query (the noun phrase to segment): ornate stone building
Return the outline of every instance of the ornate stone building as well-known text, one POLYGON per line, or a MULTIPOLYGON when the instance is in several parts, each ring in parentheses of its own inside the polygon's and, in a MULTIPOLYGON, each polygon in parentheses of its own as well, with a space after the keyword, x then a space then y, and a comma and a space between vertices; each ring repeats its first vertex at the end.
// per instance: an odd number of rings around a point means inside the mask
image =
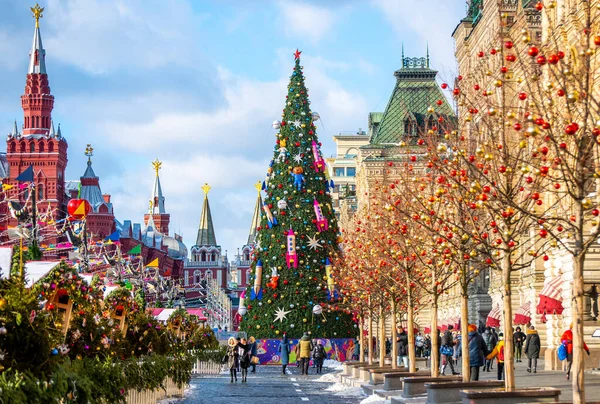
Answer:
MULTIPOLYGON (((536 1, 526 0, 471 0, 468 4, 466 17, 461 20, 453 34, 455 40, 459 74, 466 75, 473 71, 481 52, 486 52, 508 41, 527 40, 534 46, 555 33, 559 33, 562 41, 568 44, 570 36, 582 29, 576 21, 580 6, 588 2, 569 0, 559 0, 551 2, 544 2, 545 8, 544 14, 534 8, 536 1)), ((514 313, 525 313, 527 320, 537 328, 540 334, 546 369, 560 369, 562 365, 557 359, 556 350, 560 343, 560 337, 564 330, 568 329, 571 322, 571 286, 573 278, 573 264, 569 255, 564 251, 552 251, 547 262, 539 258, 530 267, 512 275, 513 297, 512 309, 514 313), (551 287, 559 310, 535 312, 544 288, 547 292, 551 287)), ((600 340, 590 336, 599 327, 596 321, 598 292, 596 285, 600 284, 600 244, 588 253, 584 268, 585 288, 588 293, 586 300, 586 311, 584 327, 584 339, 592 351, 591 357, 584 356, 586 367, 597 367, 600 356, 600 340)), ((489 293, 494 309, 502 311, 502 280, 499 272, 491 271, 489 275, 489 293)), ((522 75, 518 63, 506 78, 510 80, 522 75)), ((519 85, 511 86, 512 91, 521 91, 519 85)), ((451 296, 448 300, 448 305, 454 304, 451 296)), ((482 89, 487 84, 482 82, 482 89)), ((600 3, 596 0, 591 3, 600 3)))
MULTIPOLYGON (((67 141, 62 135, 60 127, 56 130, 52 121, 52 112, 54 105, 54 97, 51 93, 45 60, 46 52, 43 47, 39 24, 41 13, 37 13, 32 46, 29 55, 29 62, 24 93, 21 97, 21 104, 24 114, 20 131, 16 121, 12 130, 8 135, 6 159, 8 167, 6 184, 12 186, 7 193, 7 199, 12 212, 24 209, 31 212, 33 195, 29 195, 29 189, 21 189, 16 178, 31 165, 34 169, 35 199, 39 214, 47 217, 47 221, 54 222, 65 217, 67 198, 65 186, 65 171, 67 164, 67 141)), ((58 239, 55 231, 44 239, 41 243, 54 244, 58 239)), ((12 218, 8 224, 12 228, 17 225, 17 218, 12 218)))

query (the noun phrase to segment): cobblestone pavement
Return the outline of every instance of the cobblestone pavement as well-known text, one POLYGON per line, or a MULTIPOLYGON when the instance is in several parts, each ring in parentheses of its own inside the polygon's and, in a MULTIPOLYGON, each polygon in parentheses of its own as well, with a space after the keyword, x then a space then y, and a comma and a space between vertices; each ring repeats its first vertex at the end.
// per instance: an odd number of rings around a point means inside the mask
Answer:
POLYGON ((323 375, 314 375, 314 369, 310 369, 309 376, 300 376, 298 369, 293 365, 286 375, 281 375, 281 366, 258 366, 256 373, 249 373, 248 383, 242 383, 239 374, 237 383, 230 383, 229 374, 223 373, 217 376, 194 378, 191 382, 190 388, 183 400, 172 401, 178 404, 201 404, 206 403, 249 404, 254 403, 269 404, 300 403, 333 403, 356 404, 366 397, 357 396, 358 388, 343 391, 335 391, 339 385, 334 385, 334 381, 330 370, 323 369, 326 380, 331 378, 330 382, 316 381, 323 375))

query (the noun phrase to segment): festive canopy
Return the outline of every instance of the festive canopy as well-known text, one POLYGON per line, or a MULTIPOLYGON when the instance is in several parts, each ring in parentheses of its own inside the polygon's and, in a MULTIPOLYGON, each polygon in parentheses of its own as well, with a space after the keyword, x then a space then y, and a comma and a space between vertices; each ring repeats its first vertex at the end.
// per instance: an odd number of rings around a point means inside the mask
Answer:
POLYGON ((539 295, 540 300, 537 306, 537 314, 562 314, 563 310, 562 301, 562 278, 560 275, 550 279, 550 281, 546 283, 539 295))
POLYGON ((499 327, 500 325, 500 321, 502 314, 502 313, 499 306, 496 306, 491 310, 487 317, 486 324, 486 326, 493 327, 499 327))
POLYGON ((517 309, 514 316, 514 321, 513 321, 515 325, 525 325, 530 323, 531 319, 531 302, 526 302, 517 309))

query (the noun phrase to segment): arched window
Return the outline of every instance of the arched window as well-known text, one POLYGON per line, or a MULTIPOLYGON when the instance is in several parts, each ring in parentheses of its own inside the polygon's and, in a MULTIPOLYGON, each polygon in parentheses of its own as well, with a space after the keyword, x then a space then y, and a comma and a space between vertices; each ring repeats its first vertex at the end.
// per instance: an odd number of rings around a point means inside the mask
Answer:
POLYGON ((405 133, 410 136, 414 135, 414 126, 411 120, 407 118, 404 122, 405 133))
POLYGON ((250 259, 250 254, 249 250, 244 250, 244 261, 249 261, 250 259))
POLYGON ((205 262, 206 260, 206 252, 202 251, 201 254, 201 262, 205 262))
POLYGON ((39 145, 39 152, 45 152, 45 146, 43 142, 42 141, 39 145))
POLYGON ((38 116, 36 116, 35 119, 35 127, 38 128, 40 127, 40 120, 38 116))
POLYGON ((16 142, 12 141, 14 142, 11 142, 10 147, 10 151, 11 153, 15 153, 16 151, 16 142))
POLYGON ((20 147, 20 151, 21 153, 25 153, 26 151, 26 146, 25 142, 21 142, 20 147))
POLYGON ((50 152, 54 152, 54 143, 52 142, 50 142, 48 146, 48 151, 50 152))
POLYGON ((196 270, 194 273, 193 278, 193 282, 194 284, 198 284, 200 281, 201 275, 200 271, 196 270))
POLYGON ((213 261, 213 262, 217 260, 217 256, 216 253, 213 252, 211 256, 211 261, 213 261))
POLYGON ((30 152, 33 153, 35 152, 35 144, 36 143, 32 142, 29 144, 30 152))
POLYGON ((37 197, 38 201, 40 201, 44 199, 44 187, 42 184, 38 184, 37 187, 37 197))

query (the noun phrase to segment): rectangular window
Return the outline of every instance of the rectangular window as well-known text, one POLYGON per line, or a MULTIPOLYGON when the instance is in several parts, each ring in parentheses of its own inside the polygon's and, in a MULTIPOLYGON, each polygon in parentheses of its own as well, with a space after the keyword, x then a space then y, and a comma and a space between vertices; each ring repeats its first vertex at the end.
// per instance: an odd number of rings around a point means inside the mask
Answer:
POLYGON ((349 167, 346 169, 346 173, 348 177, 355 177, 356 175, 356 168, 354 167, 349 167))
POLYGON ((345 169, 342 167, 336 167, 334 170, 334 175, 337 176, 345 176, 345 169))

